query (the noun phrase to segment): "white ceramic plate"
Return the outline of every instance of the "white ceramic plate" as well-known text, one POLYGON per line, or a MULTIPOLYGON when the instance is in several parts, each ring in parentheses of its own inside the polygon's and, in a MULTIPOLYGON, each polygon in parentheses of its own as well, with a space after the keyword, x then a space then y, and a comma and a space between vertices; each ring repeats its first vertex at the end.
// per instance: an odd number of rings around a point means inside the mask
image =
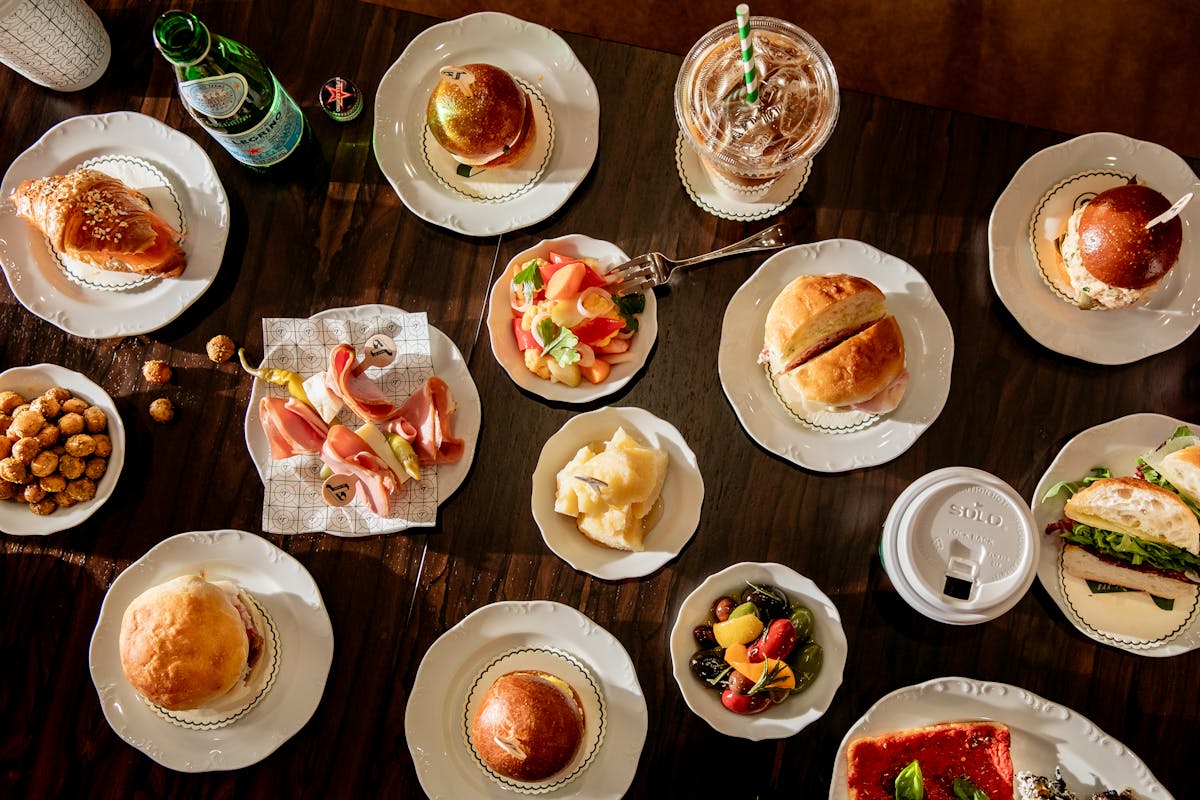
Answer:
POLYGON ((214 280, 222 261, 229 225, 229 209, 225 191, 205 151, 189 137, 151 117, 132 112, 117 112, 108 114, 73 117, 53 127, 11 164, 0 187, 0 260, 13 293, 28 310, 65 331, 88 339, 127 336, 154 331, 176 318, 203 294, 214 280), (21 181, 65 173, 91 158, 131 156, 152 165, 166 177, 180 203, 188 231, 182 245, 187 255, 187 268, 179 278, 157 279, 143 286, 116 291, 84 287, 69 278, 49 250, 44 235, 16 214, 7 198, 21 181))
POLYGON ((833 602, 810 580, 783 564, 744 562, 735 564, 708 577, 683 601, 670 635, 670 647, 673 674, 688 707, 721 734, 758 741, 792 736, 821 717, 828 708, 842 681, 848 648, 839 613, 833 602), (708 619, 714 601, 723 595, 742 592, 748 583, 773 585, 783 590, 793 604, 802 603, 814 613, 813 639, 824 651, 822 668, 816 680, 807 690, 754 715, 740 715, 725 709, 720 700, 720 692, 703 684, 691 671, 690 660, 699 648, 693 636, 693 629, 708 619))
POLYGON ((886 463, 904 453, 939 416, 949 394, 954 348, 953 332, 948 319, 926 281, 914 268, 899 259, 855 240, 836 239, 788 248, 769 257, 731 298, 724 316, 718 358, 718 369, 723 388, 745 431, 762 447, 803 467, 821 472, 838 472, 886 463), (761 350, 767 313, 779 292, 799 274, 851 274, 871 280, 887 297, 887 307, 897 320, 904 336, 907 369, 912 377, 899 408, 880 419, 852 412, 837 416, 856 417, 855 424, 845 432, 829 433, 797 420, 778 398, 766 373, 757 360, 761 350))
POLYGON ((617 266, 631 260, 616 244, 577 234, 572 234, 543 241, 513 257, 492 287, 487 320, 493 354, 512 380, 522 389, 548 400, 573 403, 585 403, 613 394, 627 384, 645 364, 657 336, 656 300, 652 289, 643 290, 645 309, 638 317, 639 329, 631 343, 632 360, 613 365, 610 375, 598 385, 583 380, 577 388, 543 379, 527 370, 513 332, 509 288, 513 277, 524 264, 536 257, 548 260, 551 251, 565 256, 597 258, 602 269, 617 266))
MULTIPOLYGON (((472 465, 481 423, 481 406, 478 391, 461 353, 451 339, 434 326, 429 324, 429 337, 434 373, 447 383, 458 406, 452 418, 452 433, 464 442, 464 452, 458 462, 437 465, 438 505, 454 494, 465 479, 472 465)), ((262 381, 254 380, 244 422, 244 435, 248 450, 261 479, 265 481, 265 474, 271 459, 269 444, 258 418, 257 411, 260 399, 267 393, 262 381)), ((400 309, 384 305, 363 305, 354 307, 328 309, 313 315, 310 319, 333 318, 352 320, 406 313, 400 309)), ((409 528, 405 521, 397 520, 392 524, 378 530, 372 530, 370 535, 396 532, 409 528)))
POLYGON ((576 569, 606 580, 616 580, 647 576, 675 557, 693 536, 699 521, 704 493, 703 480, 694 454, 673 425, 640 408, 624 407, 607 407, 573 417, 543 446, 533 477, 532 511, 546 544, 557 555, 576 569), (640 553, 616 550, 591 542, 577 529, 575 518, 554 512, 557 473, 586 443, 609 440, 619 426, 643 443, 668 452, 669 462, 660 500, 661 513, 645 539, 646 550, 640 553))
POLYGON ((31 400, 53 387, 60 386, 103 410, 108 418, 108 429, 104 432, 109 435, 113 449, 104 475, 97 484, 96 495, 92 500, 78 503, 68 508, 60 508, 48 516, 34 515, 23 503, 0 502, 0 532, 18 535, 46 535, 78 526, 90 517, 111 495, 117 483, 123 466, 125 451, 125 435, 121 417, 111 397, 99 386, 84 375, 57 365, 43 364, 12 368, 0 373, 0 391, 11 390, 31 400))
MULTIPOLYGON (((1179 261, 1145 305, 1118 310, 1081 310, 1061 298, 1045 281, 1030 243, 1030 224, 1048 193, 1060 183, 1088 171, 1105 170, 1132 175, 1174 201, 1187 192, 1200 191, 1200 181, 1180 157, 1161 146, 1112 133, 1095 133, 1081 136, 1034 154, 1016 173, 995 204, 989 223, 990 274, 995 290, 1008 310, 1034 339, 1051 350, 1093 363, 1110 365, 1128 363, 1168 350, 1186 340, 1200 323, 1200 204, 1193 202, 1182 212, 1183 242, 1179 261)), ((1038 223, 1039 235, 1052 239, 1065 230, 1067 210, 1044 216, 1038 223)), ((1121 179, 1112 176, 1110 185, 1117 185, 1121 179)))
POLYGON ((117 735, 161 765, 186 773, 238 769, 261 761, 299 730, 312 716, 321 698, 332 659, 334 641, 331 624, 316 583, 301 563, 259 536, 236 529, 182 533, 162 541, 120 574, 107 591, 90 645, 89 665, 105 717, 117 735), (119 634, 125 607, 143 591, 171 579, 203 571, 209 579, 231 579, 243 587, 268 610, 279 632, 281 661, 278 674, 269 693, 244 717, 225 727, 209 730, 188 730, 160 717, 142 700, 124 678, 119 655, 119 634))
POLYGON ((1154 778, 1149 769, 1128 747, 1095 726, 1088 718, 1019 687, 958 677, 944 677, 896 690, 880 699, 847 732, 835 758, 828 800, 848 800, 846 754, 848 743, 858 738, 949 721, 977 719, 1001 722, 1010 726, 1013 772, 1028 771, 1053 777, 1055 766, 1060 766, 1069 789, 1082 798, 1109 788, 1132 788, 1140 800, 1173 800, 1165 788, 1154 778))
MULTIPOLYGON (((1041 584, 1076 628, 1092 639, 1140 655, 1168 657, 1200 648, 1200 598, 1176 599, 1173 611, 1160 610, 1146 594, 1133 592, 1092 595, 1084 581, 1061 573, 1062 539, 1056 536, 1041 549, 1037 572, 1041 584)), ((1049 501, 1042 500, 1047 490, 1059 481, 1075 481, 1087 476, 1093 467, 1107 466, 1118 476, 1135 474, 1137 456, 1156 447, 1182 425, 1187 425, 1195 433, 1200 433, 1200 425, 1153 413, 1142 413, 1127 416, 1083 431, 1066 444, 1039 481, 1030 503, 1038 531, 1061 519, 1066 497, 1061 495, 1049 501)))
POLYGON ((709 213, 722 218, 737 221, 753 221, 766 219, 780 213, 790 205, 804 188, 811 172, 812 164, 811 159, 806 159, 797 167, 778 179, 777 183, 758 201, 739 200, 726 197, 716 191, 711 177, 701 164, 695 149, 686 142, 684 135, 681 131, 677 136, 675 148, 675 163, 681 181, 688 195, 697 206, 709 213))
POLYGON ((621 798, 633 780, 647 733, 647 707, 633 665, 621 643, 585 615, 565 605, 549 601, 497 602, 474 611, 435 641, 420 663, 405 713, 405 735, 422 788, 434 800, 468 800, 472 798, 513 798, 513 793, 496 784, 477 762, 464 739, 462 715, 471 686, 479 674, 500 654, 525 647, 557 649, 580 661, 599 682, 607 718, 603 746, 588 767, 569 784, 555 791, 554 798, 621 798))
POLYGON ((376 97, 373 142, 378 165, 408 209, 426 221, 470 236, 496 235, 522 228, 547 218, 563 205, 591 168, 598 148, 599 98, 591 77, 562 38, 545 27, 501 13, 482 12, 432 26, 414 38, 381 79, 376 97), (449 188, 432 173, 423 151, 426 104, 441 67, 468 63, 490 63, 537 87, 547 104, 554 124, 554 150, 536 185, 501 204, 473 199, 449 188))

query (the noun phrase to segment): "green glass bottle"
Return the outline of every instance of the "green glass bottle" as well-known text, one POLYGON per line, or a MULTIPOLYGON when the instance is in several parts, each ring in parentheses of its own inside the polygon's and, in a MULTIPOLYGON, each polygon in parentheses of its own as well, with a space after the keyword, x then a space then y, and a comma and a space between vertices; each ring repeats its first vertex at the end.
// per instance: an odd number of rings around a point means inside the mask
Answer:
POLYGON ((221 36, 213 36, 196 15, 173 9, 161 15, 154 24, 153 34, 156 47, 173 66, 180 95, 189 113, 238 161, 259 170, 279 164, 299 149, 307 131, 306 121, 298 105, 253 51, 241 44, 221 36))

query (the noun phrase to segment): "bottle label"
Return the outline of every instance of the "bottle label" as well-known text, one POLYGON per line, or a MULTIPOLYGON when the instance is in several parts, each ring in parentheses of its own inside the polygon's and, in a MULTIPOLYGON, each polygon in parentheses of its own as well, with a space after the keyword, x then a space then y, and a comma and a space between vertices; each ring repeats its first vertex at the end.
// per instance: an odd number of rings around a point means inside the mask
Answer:
POLYGON ((267 167, 282 161, 299 146, 304 130, 305 121, 301 109, 272 75, 274 86, 274 99, 270 108, 261 122, 249 130, 234 134, 224 133, 208 127, 208 132, 235 158, 244 164, 255 167, 267 167))
POLYGON ((225 119, 235 114, 242 106, 248 94, 248 86, 245 77, 237 72, 179 83, 179 89, 182 97, 186 103, 197 111, 215 119, 225 119))

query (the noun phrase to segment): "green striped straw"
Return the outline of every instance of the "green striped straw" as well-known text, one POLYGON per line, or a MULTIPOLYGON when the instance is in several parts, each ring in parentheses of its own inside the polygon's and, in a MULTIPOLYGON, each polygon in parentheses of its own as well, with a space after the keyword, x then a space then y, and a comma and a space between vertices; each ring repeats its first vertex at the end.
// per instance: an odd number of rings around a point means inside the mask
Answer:
POLYGON ((739 36, 741 41, 743 62, 745 73, 745 80, 747 91, 746 99, 749 104, 755 104, 758 100, 758 77, 753 62, 753 47, 750 39, 749 18, 749 8, 747 4, 743 3, 737 6, 735 10, 739 36))

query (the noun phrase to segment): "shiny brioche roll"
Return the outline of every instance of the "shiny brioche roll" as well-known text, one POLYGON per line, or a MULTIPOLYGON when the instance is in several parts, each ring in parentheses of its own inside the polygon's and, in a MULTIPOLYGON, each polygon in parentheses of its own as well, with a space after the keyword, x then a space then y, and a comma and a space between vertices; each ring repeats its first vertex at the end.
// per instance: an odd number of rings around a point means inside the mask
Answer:
POLYGON ((527 670, 508 673, 497 679, 482 697, 474 718, 470 735, 472 747, 489 769, 504 777, 525 782, 542 781, 555 775, 568 766, 577 753, 584 736, 584 711, 579 695, 567 682, 549 673, 527 670))
POLYGON ((488 64, 442 67, 440 79, 431 92, 427 107, 426 122, 435 140, 459 162, 467 165, 495 168, 514 164, 527 154, 534 139, 533 102, 507 71, 488 64))
POLYGON ((256 619, 249 596, 230 581, 210 582, 198 575, 186 575, 151 588, 134 599, 124 612, 119 639, 120 656, 124 674, 134 689, 150 703, 170 711, 183 711, 227 704, 236 698, 262 654, 262 627, 256 619))

